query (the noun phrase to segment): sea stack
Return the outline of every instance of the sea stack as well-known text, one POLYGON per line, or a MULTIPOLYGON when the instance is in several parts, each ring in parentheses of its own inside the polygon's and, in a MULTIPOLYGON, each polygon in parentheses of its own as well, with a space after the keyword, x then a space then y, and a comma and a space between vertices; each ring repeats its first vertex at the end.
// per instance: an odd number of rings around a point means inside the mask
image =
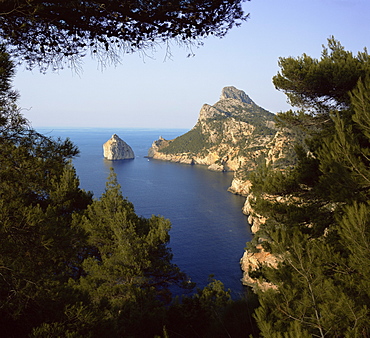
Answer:
POLYGON ((134 153, 131 147, 117 135, 113 134, 111 138, 103 145, 104 157, 108 160, 115 160, 134 159, 134 153))

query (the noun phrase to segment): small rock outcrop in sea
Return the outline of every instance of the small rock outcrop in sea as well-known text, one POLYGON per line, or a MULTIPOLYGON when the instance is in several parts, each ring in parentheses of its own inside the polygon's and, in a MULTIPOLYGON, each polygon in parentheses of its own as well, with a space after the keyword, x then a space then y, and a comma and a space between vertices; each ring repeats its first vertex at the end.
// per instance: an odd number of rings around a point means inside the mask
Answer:
POLYGON ((103 145, 104 157, 108 160, 115 160, 134 159, 134 153, 131 147, 117 135, 113 134, 111 138, 103 145))

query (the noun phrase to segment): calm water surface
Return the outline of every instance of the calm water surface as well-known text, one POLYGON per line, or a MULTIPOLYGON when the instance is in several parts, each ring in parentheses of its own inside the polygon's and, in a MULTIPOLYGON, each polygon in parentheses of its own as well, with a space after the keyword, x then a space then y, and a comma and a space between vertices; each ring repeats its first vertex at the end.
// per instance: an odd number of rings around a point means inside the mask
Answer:
POLYGON ((170 219, 172 225, 170 246, 174 255, 173 261, 201 287, 207 284, 208 275, 212 274, 236 295, 244 291, 240 282, 241 272, 239 263, 246 242, 252 238, 246 217, 240 212, 245 199, 227 192, 232 179, 233 173, 212 172, 202 166, 186 165, 154 160, 145 158, 152 142, 162 136, 167 139, 172 139, 186 132, 188 130, 174 129, 163 130, 155 129, 63 129, 41 128, 37 130, 51 136, 69 137, 80 149, 80 155, 73 161, 83 189, 92 191, 97 199, 105 189, 105 183, 111 166, 115 170, 124 195, 134 204, 137 214, 148 217, 154 214, 170 219), (136 156, 135 160, 108 161, 103 158, 102 145, 111 137, 114 132, 131 146, 136 156))

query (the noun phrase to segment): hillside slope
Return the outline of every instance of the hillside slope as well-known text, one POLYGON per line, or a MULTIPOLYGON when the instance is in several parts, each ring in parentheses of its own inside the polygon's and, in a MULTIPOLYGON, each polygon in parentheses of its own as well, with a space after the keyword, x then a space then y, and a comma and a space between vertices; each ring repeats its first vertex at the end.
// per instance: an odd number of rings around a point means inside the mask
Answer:
POLYGON ((238 172, 237 176, 239 180, 245 180, 249 172, 254 170, 259 162, 263 160, 277 168, 283 168, 291 165, 294 160, 293 145, 297 138, 296 134, 289 130, 278 131, 275 125, 275 115, 254 103, 246 93, 233 87, 225 87, 222 91, 220 100, 213 105, 204 104, 200 111, 197 123, 190 131, 172 140, 166 140, 162 138, 153 142, 152 146, 148 152, 148 157, 156 159, 182 163, 207 165, 212 170, 238 172))

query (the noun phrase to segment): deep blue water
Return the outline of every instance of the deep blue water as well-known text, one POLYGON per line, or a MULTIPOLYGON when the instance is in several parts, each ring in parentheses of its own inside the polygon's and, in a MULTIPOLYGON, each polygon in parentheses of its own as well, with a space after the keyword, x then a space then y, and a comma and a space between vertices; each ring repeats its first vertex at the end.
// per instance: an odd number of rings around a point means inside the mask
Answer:
POLYGON ((82 188, 93 192, 97 199, 104 190, 110 167, 114 168, 124 195, 134 204, 137 214, 149 218, 152 214, 165 216, 172 224, 170 246, 174 255, 173 261, 196 282, 199 287, 206 285, 209 274, 213 274, 224 283, 226 288, 230 288, 235 296, 244 290, 240 282, 242 276, 239 261, 243 253, 246 241, 250 240, 251 235, 247 220, 241 211, 245 198, 226 192, 231 182, 233 173, 212 172, 203 166, 178 164, 144 158, 152 142, 162 136, 167 139, 172 139, 188 130, 130 129, 101 129, 97 128, 81 129, 63 129, 41 128, 37 131, 47 135, 65 138, 69 137, 80 149, 80 155, 73 161, 82 188), (103 158, 102 145, 111 137, 114 132, 131 146, 135 154, 135 160, 108 161, 103 158))

